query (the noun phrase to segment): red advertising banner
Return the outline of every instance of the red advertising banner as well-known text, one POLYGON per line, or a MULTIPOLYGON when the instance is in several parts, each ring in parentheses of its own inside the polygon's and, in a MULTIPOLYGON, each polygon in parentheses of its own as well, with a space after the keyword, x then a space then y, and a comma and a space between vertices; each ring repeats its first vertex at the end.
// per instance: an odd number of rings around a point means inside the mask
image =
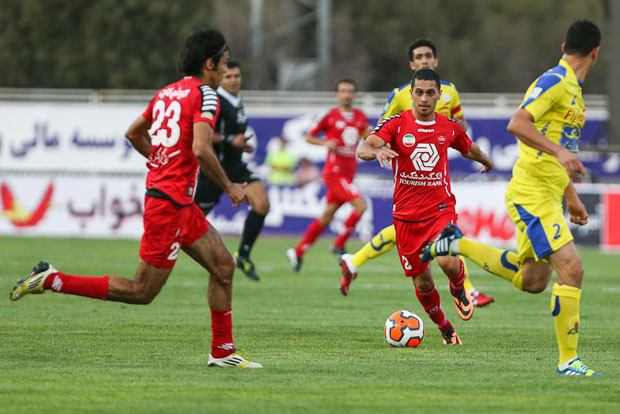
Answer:
POLYGON ((603 203, 605 211, 605 219, 603 225, 602 247, 605 249, 614 250, 620 250, 620 189, 615 189, 613 190, 609 190, 603 194, 603 203))

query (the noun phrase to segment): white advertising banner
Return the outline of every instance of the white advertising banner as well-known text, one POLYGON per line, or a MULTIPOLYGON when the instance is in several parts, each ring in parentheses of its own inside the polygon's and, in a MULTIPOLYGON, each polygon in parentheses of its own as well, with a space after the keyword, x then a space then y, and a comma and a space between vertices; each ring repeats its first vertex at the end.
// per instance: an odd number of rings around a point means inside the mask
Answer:
MULTIPOLYGON (((140 238, 142 233, 142 219, 145 185, 145 175, 94 175, 27 173, 0 173, 0 191, 2 206, 0 218, 0 235, 71 236, 105 238, 140 238)), ((486 183, 455 183, 452 188, 458 200, 459 224, 466 234, 481 241, 504 246, 513 245, 514 227, 505 211, 503 198, 505 182, 486 183)), ((268 190, 271 195, 271 212, 266 221, 266 232, 301 233, 318 212, 309 212, 307 206, 309 194, 313 194, 316 204, 321 202, 318 190, 312 188, 274 187, 268 190), (275 193, 287 196, 274 197, 275 193), (294 206, 296 199, 300 206, 294 206)), ((386 214, 391 208, 391 190, 367 195, 369 209, 360 223, 358 234, 364 238, 368 238, 392 221, 386 214)), ((232 208, 228 199, 223 196, 219 212, 215 211, 210 217, 216 227, 224 233, 239 234, 247 211, 232 208)), ((367 185, 359 185, 363 192, 367 185)))
POLYGON ((2 215, 0 219, 0 234, 9 235, 54 236, 78 236, 98 238, 140 238, 143 230, 142 220, 145 186, 145 176, 98 176, 86 175, 4 174, 0 178, 0 191, 2 198, 2 215))
MULTIPOLYGON (((140 239, 143 230, 142 221, 145 185, 145 174, 118 175, 106 174, 30 173, 0 172, 0 235, 13 235, 140 239)), ((500 247, 515 247, 515 228, 506 211, 504 200, 506 181, 490 182, 454 182, 452 188, 457 200, 458 224, 465 235, 478 241, 500 247)), ((620 249, 620 239, 617 230, 620 219, 620 187, 602 185, 580 184, 577 189, 589 215, 588 225, 582 226, 568 223, 576 242, 581 245, 602 246, 611 249, 620 249)), ((310 223, 320 212, 325 201, 325 189, 319 182, 302 188, 292 187, 267 186, 271 206, 271 210, 265 221, 264 234, 302 234, 310 223)), ((392 191, 390 181, 365 178, 355 182, 367 201, 368 209, 358 224, 355 235, 366 241, 379 230, 391 224, 392 191)), ((233 208, 228 198, 223 196, 220 203, 209 215, 209 221, 223 234, 240 235, 248 208, 233 208)), ((351 208, 346 205, 325 232, 332 235, 338 233, 351 208)))
POLYGON ((83 171, 116 173, 121 172, 143 173, 145 169, 145 159, 134 150, 124 136, 129 126, 146 109, 145 105, 98 104, 26 103, 5 103, 0 103, 0 169, 12 171, 83 171))

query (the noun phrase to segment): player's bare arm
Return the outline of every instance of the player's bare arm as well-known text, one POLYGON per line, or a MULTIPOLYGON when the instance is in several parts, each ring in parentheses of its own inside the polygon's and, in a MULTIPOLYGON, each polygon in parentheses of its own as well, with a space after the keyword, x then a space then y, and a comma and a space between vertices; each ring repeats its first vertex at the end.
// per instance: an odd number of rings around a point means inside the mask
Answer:
POLYGON ((488 172, 494 168, 494 164, 492 160, 484 153, 476 143, 472 143, 470 151, 462 156, 466 158, 480 163, 484 166, 480 171, 480 173, 484 173, 488 172))
POLYGON ((570 222, 580 225, 586 225, 588 221, 588 214, 585 205, 581 201, 572 183, 569 183, 565 190, 564 194, 567 206, 567 209, 570 215, 570 222))
POLYGON ((151 138, 148 132, 152 124, 152 123, 140 115, 130 126, 125 135, 135 149, 146 158, 150 156, 152 147, 151 144, 151 138))
POLYGON ((552 141, 544 136, 535 128, 533 116, 526 110, 521 107, 510 121, 507 129, 521 141, 531 147, 539 150, 556 157, 566 170, 570 178, 574 179, 576 173, 585 175, 584 167, 577 155, 571 152, 559 144, 552 141))
POLYGON ((306 142, 307 142, 314 145, 318 145, 325 146, 330 151, 335 151, 337 146, 337 141, 333 140, 322 139, 312 135, 308 135, 306 138, 306 142))
POLYGON ((227 194, 235 207, 239 206, 243 201, 247 202, 247 194, 244 189, 245 185, 233 183, 229 180, 221 166, 213 150, 212 145, 211 138, 213 131, 210 125, 205 122, 198 122, 194 124, 194 139, 192 145, 192 150, 200 166, 201 170, 227 194))
POLYGON ((357 153, 358 158, 367 161, 377 159, 382 167, 391 165, 391 159, 398 157, 398 153, 388 148, 383 140, 377 136, 371 134, 361 144, 358 148, 357 153))

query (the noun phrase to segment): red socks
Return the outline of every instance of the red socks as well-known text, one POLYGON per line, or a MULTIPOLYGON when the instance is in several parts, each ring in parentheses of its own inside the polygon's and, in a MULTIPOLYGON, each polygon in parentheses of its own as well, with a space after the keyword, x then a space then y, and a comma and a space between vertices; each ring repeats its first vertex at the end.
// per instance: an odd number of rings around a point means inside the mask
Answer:
POLYGON ((49 289, 58 292, 105 300, 108 292, 108 276, 98 277, 91 277, 71 275, 59 272, 49 275, 42 286, 44 290, 49 289))
POLYGON ((212 336, 211 353, 214 358, 222 358, 227 356, 234 352, 234 345, 232 331, 232 309, 218 310, 211 308, 211 318, 212 336))
POLYGON ((360 213, 356 210, 353 211, 344 223, 344 227, 343 231, 339 234, 334 243, 334 247, 339 248, 344 248, 345 243, 349 237, 350 237, 354 230, 356 225, 362 216, 362 213, 360 213))
POLYGON ((439 292, 433 287, 429 292, 421 292, 416 288, 415 290, 417 298, 430 318, 438 327, 442 332, 452 327, 452 326, 445 316, 441 308, 439 292))
POLYGON ((323 232, 324 228, 320 223, 319 219, 315 219, 308 227, 303 237, 295 248, 298 257, 302 257, 311 245, 315 242, 319 235, 323 232))
POLYGON ((463 287, 463 283, 466 277, 465 272, 465 268, 464 264, 462 260, 459 260, 460 266, 460 268, 458 274, 452 277, 449 277, 450 281, 450 288, 451 292, 456 292, 460 291, 463 287))

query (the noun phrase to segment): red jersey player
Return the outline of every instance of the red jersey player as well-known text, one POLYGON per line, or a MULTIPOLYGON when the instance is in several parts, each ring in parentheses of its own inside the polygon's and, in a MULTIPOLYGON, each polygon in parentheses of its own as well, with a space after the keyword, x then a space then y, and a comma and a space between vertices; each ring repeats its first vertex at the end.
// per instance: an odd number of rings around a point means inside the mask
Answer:
MULTIPOLYGON (((414 108, 387 119, 378 126, 359 148, 358 155, 363 160, 377 159, 381 165, 391 162, 395 183, 393 209, 393 217, 396 233, 396 243, 405 276, 412 277, 417 297, 431 319, 436 323, 442 334, 444 344, 463 344, 443 312, 429 264, 421 262, 420 255, 424 246, 435 238, 447 224, 456 222, 455 197, 451 192, 447 151, 451 147, 461 152, 464 157, 480 162, 484 166, 481 172, 487 172, 493 168, 493 163, 467 136, 457 122, 433 111, 440 94, 440 78, 432 69, 422 69, 415 72, 412 81, 412 96, 414 108)), ((463 286, 465 276, 462 262, 457 256, 444 256, 438 263, 450 280, 450 289, 459 317, 468 321, 473 313, 473 304, 463 286)))
POLYGON ((19 281, 11 293, 11 299, 16 300, 29 293, 42 293, 46 290, 134 304, 149 304, 162 288, 171 272, 181 248, 209 272, 207 297, 211 309, 212 341, 208 366, 260 368, 260 364, 246 360, 235 352, 232 333, 231 296, 235 261, 223 244, 216 230, 210 226, 193 200, 198 166, 225 191, 235 206, 248 199, 243 185, 232 183, 222 169, 212 147, 213 130, 219 109, 219 101, 214 89, 226 71, 228 52, 224 37, 218 30, 197 31, 187 38, 179 59, 178 69, 187 77, 164 88, 157 93, 144 113, 129 127, 126 136, 137 151, 147 158, 148 173, 146 182, 147 190, 145 199, 144 232, 140 246, 140 259, 135 279, 127 279, 116 276, 88 277, 66 274, 58 271, 47 262, 40 262, 28 277, 19 281))
POLYGON ((327 204, 321 216, 314 220, 307 228, 305 234, 296 247, 287 250, 287 256, 295 272, 300 272, 303 255, 333 219, 336 212, 344 203, 350 202, 355 209, 346 220, 344 224, 344 228, 331 247, 331 251, 339 256, 345 252, 345 244, 365 210, 366 205, 360 193, 353 185, 353 181, 357 167, 357 160, 355 156, 359 140, 367 135, 369 125, 368 120, 362 111, 353 108, 353 102, 355 98, 356 84, 352 79, 342 79, 336 85, 336 96, 338 103, 338 107, 332 109, 315 123, 310 130, 306 139, 311 144, 327 146, 328 152, 327 158, 323 172, 324 181, 327 188, 326 200, 327 204), (318 138, 319 133, 324 133, 325 139, 318 138))

